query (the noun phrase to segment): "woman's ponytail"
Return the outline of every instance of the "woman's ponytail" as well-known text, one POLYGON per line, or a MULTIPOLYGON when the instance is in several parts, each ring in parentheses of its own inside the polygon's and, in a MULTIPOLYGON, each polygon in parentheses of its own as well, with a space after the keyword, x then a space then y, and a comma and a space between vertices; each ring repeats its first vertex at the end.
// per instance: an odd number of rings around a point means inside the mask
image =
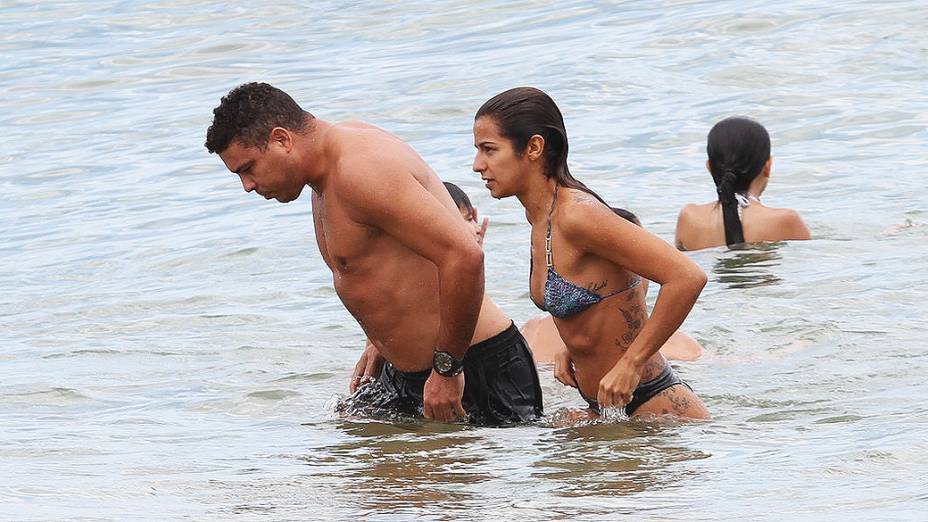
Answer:
POLYGON ((722 171, 717 188, 718 200, 721 204, 725 235, 727 245, 738 244, 744 242, 743 230, 741 221, 738 210, 738 202, 736 197, 734 187, 738 177, 734 170, 727 168, 722 171))
POLYGON ((731 245, 744 242, 743 228, 739 213, 739 205, 736 194, 746 192, 753 181, 762 171, 770 156, 770 140, 766 129, 756 121, 741 117, 731 117, 716 123, 709 132, 707 145, 708 165, 717 189, 718 200, 722 207, 726 244, 731 245))

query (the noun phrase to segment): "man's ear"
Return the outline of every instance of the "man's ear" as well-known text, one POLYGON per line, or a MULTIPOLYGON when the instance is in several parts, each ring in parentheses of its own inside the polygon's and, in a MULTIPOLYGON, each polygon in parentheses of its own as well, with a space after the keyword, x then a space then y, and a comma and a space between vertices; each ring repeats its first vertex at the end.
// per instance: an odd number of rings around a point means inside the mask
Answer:
POLYGON ((770 173, 772 168, 773 156, 771 155, 768 159, 764 166, 762 171, 762 175, 769 178, 770 177, 770 173))
POLYGON ((472 214, 472 218, 476 223, 478 220, 478 209, 476 206, 472 206, 472 211, 471 216, 472 214))
POLYGON ((706 169, 711 173, 711 164, 710 160, 706 160, 705 165, 706 169))
POLYGON ((545 144, 544 138, 540 135, 537 134, 530 137, 526 146, 526 155, 530 160, 534 161, 538 159, 543 155, 545 144))
POLYGON ((270 147, 276 146, 281 147, 288 153, 293 148, 293 138, 291 134, 287 129, 280 127, 276 127, 271 130, 269 138, 268 145, 270 147))

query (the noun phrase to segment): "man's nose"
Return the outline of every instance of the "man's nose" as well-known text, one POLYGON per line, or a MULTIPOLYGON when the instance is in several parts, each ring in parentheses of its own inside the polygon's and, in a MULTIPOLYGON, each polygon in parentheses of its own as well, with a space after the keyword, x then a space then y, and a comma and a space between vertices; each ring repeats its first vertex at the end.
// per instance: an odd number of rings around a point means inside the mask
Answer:
POLYGON ((243 175, 239 175, 245 192, 250 192, 256 189, 256 184, 254 181, 243 175))

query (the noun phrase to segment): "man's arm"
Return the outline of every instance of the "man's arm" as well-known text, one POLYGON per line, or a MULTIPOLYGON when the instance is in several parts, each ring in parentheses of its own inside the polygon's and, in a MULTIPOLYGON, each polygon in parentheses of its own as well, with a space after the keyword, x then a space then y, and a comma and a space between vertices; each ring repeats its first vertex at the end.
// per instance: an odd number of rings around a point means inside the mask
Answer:
POLYGON ((459 359, 463 358, 472 338, 482 301, 484 288, 483 269, 483 252, 457 210, 444 205, 438 198, 444 196, 450 201, 443 188, 439 197, 426 190, 407 170, 371 163, 361 163, 350 167, 352 172, 346 172, 343 197, 351 204, 352 215, 367 225, 377 227, 413 251, 435 264, 438 270, 439 286, 440 326, 436 348, 449 352, 459 359))
POLYGON ((602 379, 597 399, 601 406, 620 406, 628 403, 639 379, 638 371, 652 355, 660 349, 683 322, 707 281, 705 273, 683 254, 656 236, 620 218, 600 204, 576 203, 560 222, 562 233, 567 236, 576 247, 612 262, 661 285, 660 290, 649 320, 616 364, 602 379))
MULTIPOLYGON (((373 163, 369 160, 345 169, 343 194, 358 221, 381 229, 414 252, 434 263, 438 270, 440 321, 435 349, 447 352, 460 361, 468 349, 478 318, 484 292, 483 251, 443 188, 434 195, 424 188, 409 171, 407 166, 390 166, 390 162, 373 163)), ((433 371, 426 382, 423 394, 424 416, 443 421, 451 421, 466 414, 462 405, 464 374, 447 377, 433 371)))

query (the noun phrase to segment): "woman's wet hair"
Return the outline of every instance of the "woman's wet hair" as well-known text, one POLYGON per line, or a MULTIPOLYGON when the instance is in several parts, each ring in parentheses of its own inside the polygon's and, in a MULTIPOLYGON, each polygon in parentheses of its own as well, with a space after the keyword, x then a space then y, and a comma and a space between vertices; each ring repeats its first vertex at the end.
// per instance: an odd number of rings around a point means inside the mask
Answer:
POLYGON ((708 133, 707 148, 709 168, 717 189, 718 199, 721 205, 725 232, 726 244, 731 245, 744 242, 743 230, 738 211, 738 202, 735 195, 746 191, 755 178, 759 175, 770 156, 771 146, 768 131, 759 123, 746 117, 730 117, 716 123, 708 133))
POLYGON ((569 148, 565 125, 560 111, 552 98, 539 89, 531 87, 518 87, 500 93, 486 101, 476 113, 475 121, 482 117, 488 117, 495 121, 502 136, 511 141, 515 151, 520 154, 524 153, 530 139, 533 135, 539 135, 544 138, 544 175, 555 178, 558 185, 581 190, 592 195, 605 204, 601 198, 584 184, 571 175, 567 162, 569 148))
POLYGON ((642 225, 639 219, 635 214, 628 210, 622 208, 616 207, 609 207, 613 212, 620 217, 642 228, 642 225))
POLYGON ((443 182, 444 185, 458 209, 466 210, 469 214, 473 215, 473 206, 468 196, 461 188, 454 184, 449 182, 443 182))

